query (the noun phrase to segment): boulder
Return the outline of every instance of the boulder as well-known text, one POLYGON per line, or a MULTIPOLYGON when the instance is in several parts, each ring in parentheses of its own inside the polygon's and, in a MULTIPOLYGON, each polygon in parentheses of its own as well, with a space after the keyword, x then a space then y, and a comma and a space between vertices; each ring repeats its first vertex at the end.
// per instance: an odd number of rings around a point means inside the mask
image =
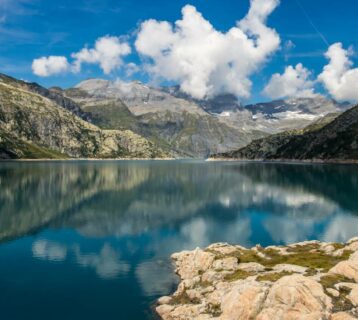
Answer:
POLYGON ((226 243, 216 243, 211 245, 206 249, 211 250, 212 250, 220 254, 225 255, 229 255, 234 253, 238 251, 238 249, 244 249, 243 247, 237 246, 233 246, 226 243))
POLYGON ((258 263, 254 262, 250 262, 248 263, 240 263, 238 267, 238 270, 240 270, 251 273, 252 272, 261 272, 265 270, 265 267, 262 265, 258 263))
POLYGON ((261 312, 257 316, 256 320, 279 319, 313 319, 321 319, 327 317, 332 307, 331 299, 324 293, 323 288, 319 283, 309 278, 299 275, 290 275, 282 278, 275 283, 273 285, 269 291, 261 312))
POLYGON ((190 279, 204 272, 210 268, 215 259, 215 255, 209 252, 204 251, 198 248, 193 251, 185 251, 178 253, 172 255, 172 258, 175 262, 177 266, 176 271, 182 279, 190 279))
POLYGON ((337 312, 339 313, 335 313, 330 316, 329 320, 356 320, 357 318, 353 316, 346 312, 337 312))
POLYGON ((213 269, 216 270, 223 270, 228 271, 233 270, 237 270, 239 266, 238 261, 238 259, 234 257, 230 257, 226 258, 220 259, 214 261, 213 265, 213 269))
POLYGON ((329 270, 330 275, 331 274, 337 274, 353 280, 358 283, 358 261, 354 260, 356 259, 355 253, 352 260, 352 256, 349 260, 339 262, 338 264, 329 270))
POLYGON ((222 313, 220 317, 221 320, 235 320, 254 319, 258 313, 259 313, 268 291, 268 285, 263 283, 252 280, 253 281, 238 281, 234 287, 223 296, 221 305, 222 313))
POLYGON ((272 269, 276 272, 287 272, 298 273, 302 274, 306 272, 307 269, 308 268, 295 265, 289 264, 278 264, 272 269))

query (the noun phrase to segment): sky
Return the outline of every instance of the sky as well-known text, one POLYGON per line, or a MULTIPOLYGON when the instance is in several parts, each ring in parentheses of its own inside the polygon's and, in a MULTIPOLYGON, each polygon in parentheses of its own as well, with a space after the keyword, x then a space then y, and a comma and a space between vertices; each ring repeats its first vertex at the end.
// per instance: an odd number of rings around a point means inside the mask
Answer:
POLYGON ((28 81, 34 81, 46 87, 57 86, 68 88, 88 78, 103 78, 121 81, 138 80, 155 85, 180 85, 183 91, 197 98, 203 98, 226 92, 234 93, 242 101, 247 103, 298 96, 309 97, 319 94, 327 95, 339 101, 358 101, 358 37, 357 0, 194 0, 190 1, 146 0, 0 0, 0 72, 28 81))

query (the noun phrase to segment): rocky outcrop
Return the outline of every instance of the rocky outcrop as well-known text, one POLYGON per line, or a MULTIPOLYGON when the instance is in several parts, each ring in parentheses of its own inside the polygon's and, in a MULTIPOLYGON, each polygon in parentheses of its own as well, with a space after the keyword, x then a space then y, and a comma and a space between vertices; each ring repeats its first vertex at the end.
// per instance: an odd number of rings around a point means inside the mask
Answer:
POLYGON ((213 319, 222 320, 247 320, 251 319, 266 320, 289 320, 297 319, 314 320, 319 319, 340 320, 357 319, 358 315, 358 238, 353 238, 345 244, 310 241, 283 246, 273 246, 265 248, 258 245, 251 249, 223 243, 214 244, 204 249, 198 249, 173 254, 171 258, 175 261, 176 272, 182 280, 173 296, 160 297, 156 310, 160 317, 165 320, 213 319))

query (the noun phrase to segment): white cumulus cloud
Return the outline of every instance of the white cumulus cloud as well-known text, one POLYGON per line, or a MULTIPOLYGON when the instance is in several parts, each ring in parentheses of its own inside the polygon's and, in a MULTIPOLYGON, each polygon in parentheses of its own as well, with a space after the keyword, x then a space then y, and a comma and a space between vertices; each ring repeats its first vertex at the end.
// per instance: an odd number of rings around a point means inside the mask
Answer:
POLYGON ((70 68, 70 64, 68 62, 67 58, 63 56, 51 56, 47 57, 43 57, 33 60, 32 67, 33 73, 38 76, 45 77, 58 74, 67 72, 70 68))
POLYGON ((69 72, 80 72, 83 63, 92 64, 98 64, 105 74, 108 74, 123 65, 123 57, 131 53, 131 47, 126 41, 122 41, 120 37, 108 36, 104 36, 96 40, 94 48, 83 48, 78 52, 70 54, 73 59, 72 63, 69 63, 67 58, 63 56, 55 56, 43 57, 33 60, 32 67, 33 73, 42 77, 46 77, 57 74, 69 72))
POLYGON ((353 64, 349 57, 352 53, 352 49, 346 50, 343 48, 342 43, 336 43, 331 45, 325 55, 329 62, 324 68, 323 71, 318 78, 323 84, 332 97, 339 101, 358 101, 358 68, 352 68, 353 64))
POLYGON ((121 66, 123 62, 122 57, 127 55, 131 53, 131 49, 128 43, 121 41, 120 37, 109 36, 105 36, 98 39, 95 44, 95 47, 90 49, 84 48, 78 52, 71 55, 75 60, 74 65, 75 71, 80 71, 82 63, 99 64, 104 73, 108 74, 115 69, 121 66))
POLYGON ((275 99, 290 97, 312 97, 315 95, 314 90, 314 82, 310 80, 311 72, 307 69, 300 63, 295 66, 287 66, 283 74, 278 74, 280 73, 273 74, 269 82, 264 89, 263 93, 270 98, 275 99))
POLYGON ((252 0, 248 14, 232 28, 225 33, 218 31, 191 5, 185 6, 182 10, 182 19, 175 22, 175 26, 165 21, 148 20, 142 23, 135 44, 136 48, 139 53, 150 60, 147 70, 152 76, 178 82, 182 90, 196 98, 202 98, 224 92, 234 93, 239 97, 249 97, 252 83, 249 78, 280 46, 280 38, 275 30, 266 26, 266 19, 279 4, 279 0, 252 0))

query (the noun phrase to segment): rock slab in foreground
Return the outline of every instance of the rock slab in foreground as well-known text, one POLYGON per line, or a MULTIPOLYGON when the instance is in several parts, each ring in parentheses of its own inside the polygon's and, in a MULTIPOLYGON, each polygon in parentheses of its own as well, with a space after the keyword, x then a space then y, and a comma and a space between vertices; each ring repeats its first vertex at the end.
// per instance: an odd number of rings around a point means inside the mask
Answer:
POLYGON ((223 243, 214 244, 205 249, 199 249, 172 254, 176 267, 176 271, 181 280, 176 292, 172 296, 159 298, 156 310, 160 317, 165 320, 217 319, 224 320, 244 320, 248 319, 269 320, 319 320, 343 320, 358 319, 358 238, 353 238, 345 244, 308 241, 286 246, 273 246, 265 248, 258 246, 250 249, 223 243))

